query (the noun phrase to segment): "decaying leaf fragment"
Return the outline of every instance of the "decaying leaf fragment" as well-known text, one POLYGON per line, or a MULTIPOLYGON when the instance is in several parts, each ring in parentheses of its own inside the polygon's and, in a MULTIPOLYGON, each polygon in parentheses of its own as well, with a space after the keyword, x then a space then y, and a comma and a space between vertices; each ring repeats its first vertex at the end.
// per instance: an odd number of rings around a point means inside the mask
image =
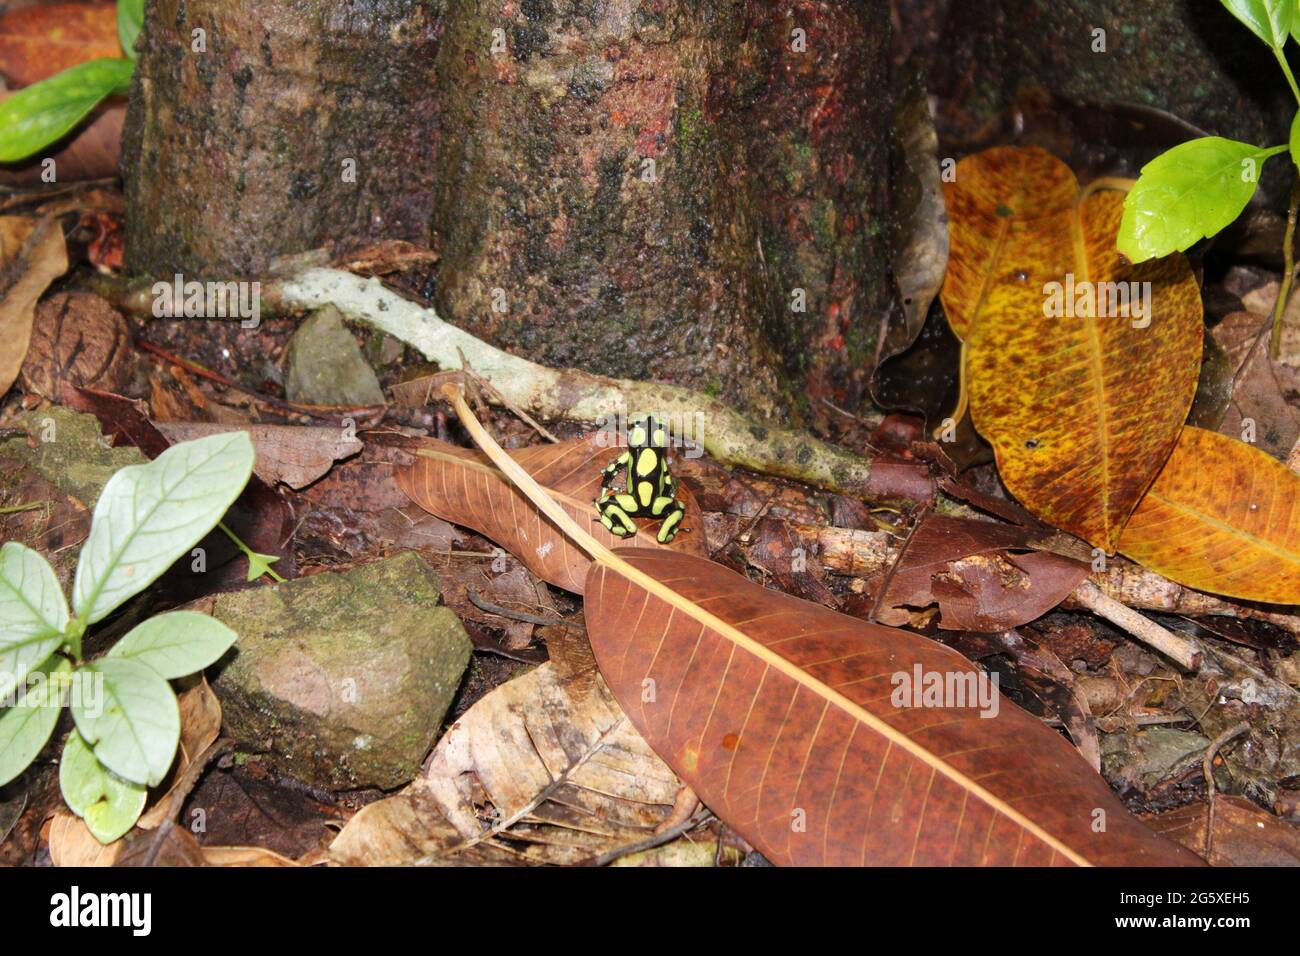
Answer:
POLYGON ((1087 576, 1087 566, 1058 555, 1036 551, 1019 554, 1009 552, 1029 549, 1030 531, 1005 524, 931 514, 925 517, 908 540, 890 578, 876 618, 882 623, 895 626, 907 623, 910 615, 906 608, 924 608, 937 602, 941 613, 939 625, 943 629, 988 632, 1007 630, 1038 618, 1064 600, 1087 576))
POLYGON ((966 372, 973 423, 995 449, 999 471, 1008 489, 1039 517, 1113 553, 1121 529, 1174 446, 1195 392, 1202 346, 1202 314, 1199 290, 1186 260, 1180 254, 1137 266, 1123 264, 1114 246, 1124 206, 1122 194, 1097 191, 1081 199, 1075 177, 1065 165, 1040 149, 998 148, 964 159, 946 189, 953 244, 942 298, 953 329, 967 344, 966 372))
POLYGON ((1225 435, 1189 426, 1185 428, 1172 455, 1125 528, 1119 546, 1127 556, 1166 577, 1186 586, 1242 599, 1289 604, 1300 603, 1300 479, 1267 453, 1225 435))

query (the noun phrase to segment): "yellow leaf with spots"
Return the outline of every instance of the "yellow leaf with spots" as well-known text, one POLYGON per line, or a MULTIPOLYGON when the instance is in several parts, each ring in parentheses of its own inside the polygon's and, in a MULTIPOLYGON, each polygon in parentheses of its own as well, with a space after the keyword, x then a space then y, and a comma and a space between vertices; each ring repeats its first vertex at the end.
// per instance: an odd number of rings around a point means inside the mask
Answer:
POLYGON ((1288 604, 1300 603, 1300 479, 1267 453, 1227 436, 1194 427, 1185 428, 1172 455, 1122 533, 1119 549, 1135 560, 1182 585, 1241 599, 1288 604))
POLYGON ((1177 255, 1135 266, 1122 262, 1114 244, 1123 212, 1123 194, 1102 191, 1083 196, 1070 169, 1041 149, 997 148, 962 160, 946 189, 952 226, 952 252, 942 297, 951 325, 966 344, 966 377, 973 423, 995 449, 999 471, 1008 489, 1037 515, 1109 552, 1115 551, 1121 529, 1174 447, 1195 393, 1202 349, 1202 315, 1199 289, 1184 257, 1177 255))

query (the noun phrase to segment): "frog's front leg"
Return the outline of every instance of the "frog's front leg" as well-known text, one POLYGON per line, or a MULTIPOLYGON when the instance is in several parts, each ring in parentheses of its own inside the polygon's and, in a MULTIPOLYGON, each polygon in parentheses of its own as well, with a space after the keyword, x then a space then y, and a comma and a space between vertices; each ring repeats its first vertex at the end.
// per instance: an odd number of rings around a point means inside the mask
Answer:
POLYGON ((637 526, 629 513, 637 510, 635 499, 626 494, 609 495, 605 494, 595 503, 602 523, 610 532, 619 537, 631 537, 637 533, 637 526))
POLYGON ((683 504, 674 498, 666 497, 659 497, 654 500, 651 506, 651 515, 657 518, 664 515, 656 540, 663 544, 671 543, 674 538, 685 515, 685 508, 683 504))
MULTIPOLYGON (((612 489, 618 472, 622 467, 630 471, 632 458, 630 452, 625 450, 619 456, 609 463, 603 471, 601 485, 602 491, 608 491, 612 489)), ((602 499, 606 496, 602 495, 602 499)))

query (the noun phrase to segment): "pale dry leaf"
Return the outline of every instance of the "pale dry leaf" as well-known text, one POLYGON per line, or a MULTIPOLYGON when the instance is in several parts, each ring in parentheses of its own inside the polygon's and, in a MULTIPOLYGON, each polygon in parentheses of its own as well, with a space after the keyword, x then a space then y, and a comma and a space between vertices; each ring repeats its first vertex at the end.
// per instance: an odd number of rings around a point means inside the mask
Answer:
POLYGON ((423 776, 396 797, 368 806, 350 822, 331 847, 332 858, 339 863, 410 863, 421 857, 442 857, 438 862, 518 862, 534 864, 572 864, 648 838, 669 815, 682 784, 635 731, 596 672, 570 673, 562 662, 552 661, 495 689, 457 721, 434 750, 423 776))

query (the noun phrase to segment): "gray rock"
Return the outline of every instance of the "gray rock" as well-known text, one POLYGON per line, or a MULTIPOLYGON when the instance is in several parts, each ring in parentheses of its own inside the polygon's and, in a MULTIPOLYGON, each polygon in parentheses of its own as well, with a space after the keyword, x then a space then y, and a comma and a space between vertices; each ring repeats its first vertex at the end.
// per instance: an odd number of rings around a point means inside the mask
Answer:
POLYGON ((294 777, 330 789, 395 788, 413 779, 434 741, 469 659, 472 645, 455 613, 438 605, 440 589, 434 572, 419 554, 409 552, 342 573, 321 573, 278 585, 216 596, 211 613, 234 629, 240 638, 212 684, 222 704, 225 729, 243 748, 267 753, 269 760, 294 777))
POLYGON ((288 372, 284 383, 289 401, 305 404, 333 406, 359 406, 384 404, 384 396, 375 373, 365 359, 353 335, 344 324, 340 313, 331 306, 313 313, 295 332, 288 349, 288 372))

